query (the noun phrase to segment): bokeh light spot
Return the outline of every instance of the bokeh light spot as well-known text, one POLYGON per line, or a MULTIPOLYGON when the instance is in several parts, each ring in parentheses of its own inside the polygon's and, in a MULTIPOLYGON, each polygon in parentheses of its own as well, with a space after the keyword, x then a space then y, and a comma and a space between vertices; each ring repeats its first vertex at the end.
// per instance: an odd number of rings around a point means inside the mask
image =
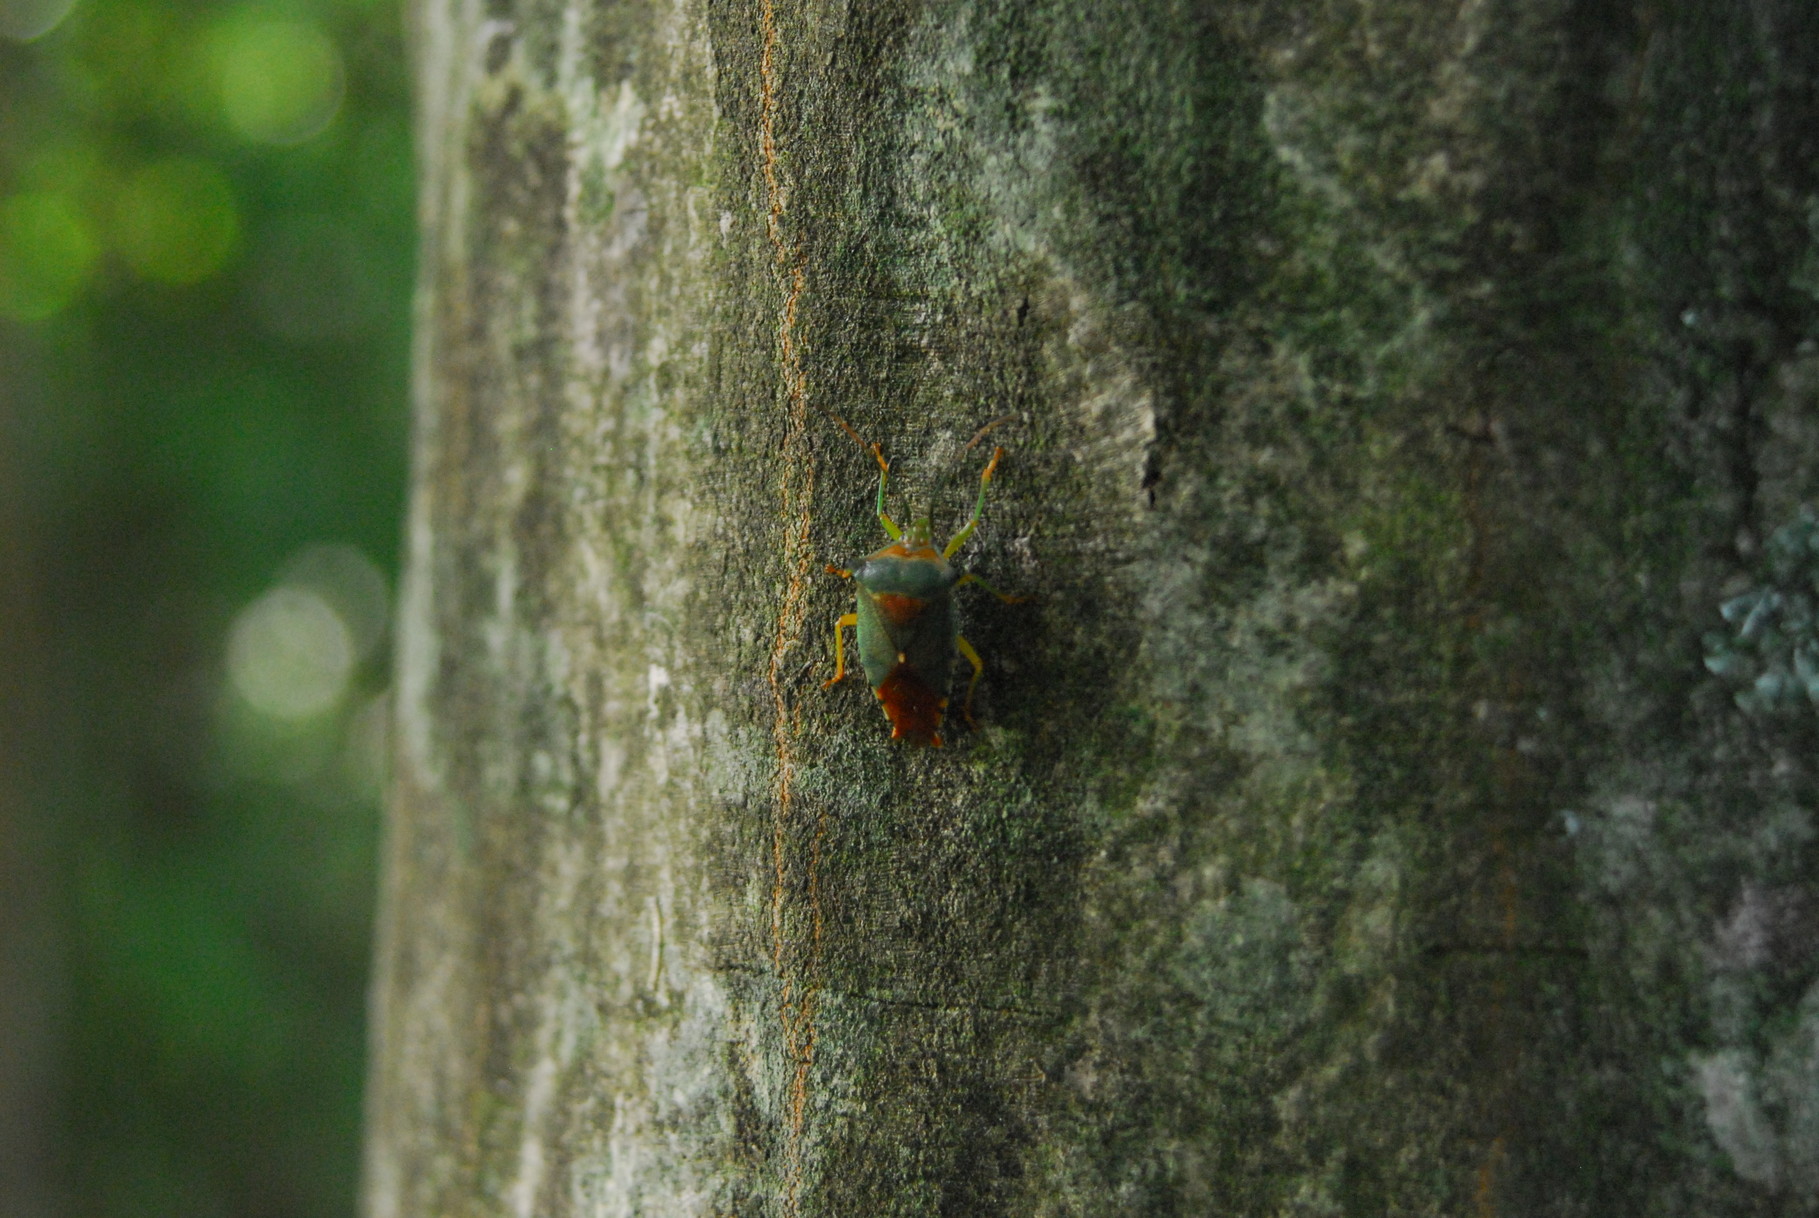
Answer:
POLYGON ((301 142, 322 131, 339 109, 346 84, 342 59, 333 41, 315 23, 245 13, 220 27, 213 47, 223 112, 229 124, 248 141, 285 145, 301 142))
POLYGON ((389 624, 389 585, 378 566, 356 547, 343 544, 315 544, 306 547, 286 561, 279 578, 283 584, 306 588, 319 594, 336 609, 348 629, 357 662, 370 657, 384 638, 389 624))
POLYGON ((113 123, 162 112, 184 85, 174 67, 186 38, 185 24, 177 7, 166 0, 93 0, 70 26, 65 81, 82 96, 84 107, 94 107, 89 123, 104 116, 113 123))
POLYGON ((58 25, 73 7, 74 0, 0 0, 0 35, 19 41, 30 41, 47 33, 58 25))
POLYGON ((191 158, 172 158, 145 166, 129 178, 120 191, 116 204, 114 236, 121 256, 142 278, 177 285, 195 283, 217 272, 233 253, 239 234, 239 221, 233 193, 223 173, 210 162, 191 158))
POLYGON ((356 659, 355 644, 345 620, 321 594, 310 588, 285 583, 245 608, 232 626, 228 651, 228 672, 236 691, 252 708, 275 719, 294 721, 309 719, 334 708, 345 695, 356 659))
POLYGON ((98 251, 97 242, 77 207, 60 193, 25 193, 0 202, 0 314, 17 320, 38 321, 59 313, 83 290, 92 272, 98 251))
POLYGON ((59 194, 73 203, 79 201, 86 212, 96 198, 111 195, 113 177, 99 141, 83 138, 80 133, 64 132, 32 149, 25 156, 21 167, 20 178, 23 188, 59 194))

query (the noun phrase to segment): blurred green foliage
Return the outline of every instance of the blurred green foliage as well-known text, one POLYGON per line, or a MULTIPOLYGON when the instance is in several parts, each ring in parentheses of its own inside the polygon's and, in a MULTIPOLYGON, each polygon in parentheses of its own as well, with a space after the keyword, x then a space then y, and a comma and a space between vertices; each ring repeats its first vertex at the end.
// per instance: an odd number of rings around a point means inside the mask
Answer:
POLYGON ((36 697, 9 710, 30 716, 30 789, 55 930, 54 975, 22 979, 53 994, 43 1116, 48 1213, 86 1216, 345 1215, 354 1207, 388 638, 404 482, 409 299, 414 257, 412 156, 401 16, 389 1, 0 0, 0 472, 29 577, 36 697))

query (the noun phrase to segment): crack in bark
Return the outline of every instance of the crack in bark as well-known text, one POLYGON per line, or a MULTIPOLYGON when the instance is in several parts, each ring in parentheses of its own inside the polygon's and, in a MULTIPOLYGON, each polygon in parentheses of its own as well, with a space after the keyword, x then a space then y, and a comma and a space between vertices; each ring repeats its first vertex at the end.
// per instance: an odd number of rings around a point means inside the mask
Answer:
POLYGON ((788 654, 803 637, 810 558, 811 511, 815 472, 806 443, 807 415, 806 387, 795 326, 806 277, 800 249, 792 249, 783 226, 784 201, 778 175, 776 128, 777 104, 776 50, 778 40, 774 0, 761 3, 760 116, 761 169, 766 191, 766 228, 784 295, 778 326, 778 353, 787 411, 782 459, 781 506, 786 528, 782 553, 786 587, 779 607, 768 676, 774 706, 773 739, 777 763, 773 823, 772 961, 781 985, 778 1014, 787 1054, 794 1066, 789 1095, 789 1123, 784 1162, 785 1212, 799 1215, 809 1078, 815 1054, 819 956, 823 925, 818 872, 826 815, 817 816, 807 864, 806 883, 811 935, 805 959, 793 965, 786 957, 785 909, 788 883, 788 829, 794 804, 795 740, 801 729, 799 708, 792 707, 783 673, 788 654))

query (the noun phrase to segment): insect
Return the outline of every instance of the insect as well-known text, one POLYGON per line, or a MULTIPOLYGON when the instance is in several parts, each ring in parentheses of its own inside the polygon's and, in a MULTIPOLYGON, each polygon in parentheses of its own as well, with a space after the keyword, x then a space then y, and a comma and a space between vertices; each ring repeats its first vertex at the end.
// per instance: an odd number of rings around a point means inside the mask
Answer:
MULTIPOLYGON (((954 588, 974 582, 1006 603, 1018 603, 973 574, 957 570, 947 561, 965 544, 981 521, 987 488, 1005 450, 995 448, 981 475, 979 492, 970 518, 939 551, 932 540, 931 511, 902 529, 887 515, 885 498, 890 466, 877 443, 867 445, 845 421, 830 415, 860 445, 870 451, 881 469, 876 504, 877 518, 892 541, 851 570, 828 565, 827 572, 854 580, 857 591, 856 611, 839 617, 834 630, 836 671, 822 688, 829 688, 846 676, 843 629, 855 626, 860 666, 893 726, 892 737, 941 748, 940 726, 946 710, 955 652, 973 667, 963 711, 969 724, 976 726, 971 710, 973 694, 984 668, 979 654, 958 629, 951 597, 954 588)), ((983 427, 962 451, 969 451, 994 427, 1014 416, 1007 416, 983 427)))

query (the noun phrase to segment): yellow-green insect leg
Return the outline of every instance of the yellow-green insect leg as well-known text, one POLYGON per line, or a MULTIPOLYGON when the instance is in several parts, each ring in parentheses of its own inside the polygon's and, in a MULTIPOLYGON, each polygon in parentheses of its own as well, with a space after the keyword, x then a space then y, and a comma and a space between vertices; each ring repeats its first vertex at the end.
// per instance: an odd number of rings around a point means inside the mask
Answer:
POLYGON ((1028 598, 1009 595, 1002 592, 981 577, 971 572, 964 574, 954 585, 955 589, 970 582, 978 585, 1005 604, 1011 604, 1024 603, 1028 598))
POLYGON ((968 686, 964 709, 964 714, 969 726, 976 729, 977 725, 971 710, 974 691, 983 671, 983 663, 978 653, 964 636, 956 634, 955 639, 956 648, 972 667, 973 671, 968 686))
POLYGON ((997 465, 1004 454, 1003 448, 997 448, 981 475, 980 486, 973 513, 966 523, 949 541, 943 552, 943 559, 948 558, 957 552, 974 531, 982 517, 987 488, 997 465))
POLYGON ((822 688, 825 689, 842 680, 845 673, 844 663, 843 628, 857 625, 857 613, 848 613, 839 618, 835 625, 834 639, 836 654, 836 672, 831 678, 823 683, 822 688))

